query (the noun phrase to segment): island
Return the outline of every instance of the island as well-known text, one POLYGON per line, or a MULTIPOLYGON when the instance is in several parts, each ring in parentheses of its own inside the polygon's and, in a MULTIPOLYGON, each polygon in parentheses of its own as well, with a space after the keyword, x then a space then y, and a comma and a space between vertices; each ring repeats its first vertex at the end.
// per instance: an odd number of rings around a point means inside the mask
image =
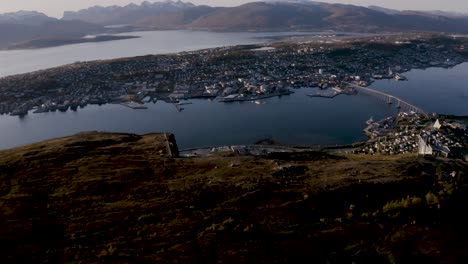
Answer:
POLYGON ((79 37, 72 37, 68 38, 64 37, 60 38, 43 38, 35 39, 10 45, 5 49, 9 50, 30 49, 46 48, 66 45, 84 43, 90 43, 111 41, 120 40, 139 38, 138 36, 128 36, 106 35, 97 35, 99 36, 79 37))

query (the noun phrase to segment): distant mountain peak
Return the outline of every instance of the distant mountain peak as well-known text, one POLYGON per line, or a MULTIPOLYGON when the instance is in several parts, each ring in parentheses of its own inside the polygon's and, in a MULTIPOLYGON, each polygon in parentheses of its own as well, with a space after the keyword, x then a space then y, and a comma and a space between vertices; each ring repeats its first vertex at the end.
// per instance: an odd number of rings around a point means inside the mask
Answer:
POLYGON ((74 12, 70 11, 64 12, 63 19, 66 20, 71 20, 76 19, 94 23, 107 25, 116 24, 131 24, 147 16, 151 16, 164 13, 172 13, 184 9, 195 7, 195 5, 189 2, 184 2, 180 0, 166 0, 162 1, 145 1, 140 4, 131 3, 125 6, 110 6, 106 7, 100 6, 95 6, 74 12))
POLYGON ((366 7, 347 4, 334 4, 317 1, 303 0, 260 0, 233 7, 220 7, 196 6, 192 3, 179 0, 145 1, 140 4, 130 4, 126 6, 94 7, 74 12, 65 12, 64 19, 69 20, 75 19, 102 25, 119 25, 126 24, 149 29, 187 29, 239 31, 246 30, 326 30, 364 32, 390 32, 413 31, 454 32, 460 33, 468 31, 468 18, 450 13, 446 14, 441 12, 405 11, 396 10, 375 6, 366 7))
POLYGON ((37 11, 20 10, 16 12, 9 12, 1 14, 0 15, 1 16, 5 15, 18 16, 46 16, 46 15, 42 13, 37 11))
POLYGON ((45 22, 54 21, 57 19, 49 17, 41 12, 33 11, 20 10, 20 11, 1 14, 0 15, 0 23, 17 24, 31 25, 44 23, 45 22))
POLYGON ((374 6, 372 5, 367 7, 369 8, 369 9, 377 11, 388 14, 393 15, 401 13, 401 11, 393 9, 386 8, 378 6, 374 6))
POLYGON ((307 0, 265 0, 262 2, 279 3, 297 3, 304 4, 315 3, 315 1, 307 0))
POLYGON ((446 11, 434 10, 432 11, 427 11, 427 13, 428 13, 441 16, 456 18, 468 18, 468 13, 459 12, 451 11, 446 11))

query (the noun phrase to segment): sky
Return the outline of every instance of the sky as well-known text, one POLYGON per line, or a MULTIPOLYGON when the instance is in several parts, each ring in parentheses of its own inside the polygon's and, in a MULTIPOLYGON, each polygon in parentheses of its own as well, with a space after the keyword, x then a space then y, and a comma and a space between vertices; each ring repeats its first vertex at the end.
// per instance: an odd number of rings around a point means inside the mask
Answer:
MULTIPOLYGON (((42 12, 48 15, 60 18, 65 10, 74 11, 96 5, 108 6, 109 5, 125 5, 131 2, 139 4, 143 0, 0 0, 0 13, 13 12, 20 10, 33 10, 42 12)), ((468 0, 319 0, 322 2, 343 3, 359 5, 365 6, 374 5, 390 8, 404 10, 433 10, 454 11, 468 13, 468 0)), ((215 6, 234 6, 248 2, 252 2, 257 0, 183 0, 197 4, 205 4, 215 6)))

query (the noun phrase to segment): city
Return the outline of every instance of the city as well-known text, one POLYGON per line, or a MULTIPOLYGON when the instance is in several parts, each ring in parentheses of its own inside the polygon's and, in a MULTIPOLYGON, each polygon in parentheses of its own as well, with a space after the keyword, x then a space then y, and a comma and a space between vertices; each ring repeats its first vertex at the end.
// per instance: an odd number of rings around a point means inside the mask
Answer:
POLYGON ((464 51, 466 39, 435 35, 406 34, 344 39, 336 43, 299 43, 273 44, 271 48, 263 49, 256 46, 246 46, 219 48, 170 55, 150 56, 104 61, 86 62, 25 74, 0 78, 0 114, 25 115, 31 110, 35 113, 73 110, 91 104, 119 103, 132 101, 141 104, 145 101, 164 100, 170 102, 176 102, 181 99, 218 97, 224 101, 249 100, 287 94, 296 88, 307 87, 318 87, 323 90, 344 86, 342 82, 352 82, 362 86, 368 86, 374 79, 389 78, 402 79, 400 73, 416 68, 439 67, 451 67, 467 60, 464 51))

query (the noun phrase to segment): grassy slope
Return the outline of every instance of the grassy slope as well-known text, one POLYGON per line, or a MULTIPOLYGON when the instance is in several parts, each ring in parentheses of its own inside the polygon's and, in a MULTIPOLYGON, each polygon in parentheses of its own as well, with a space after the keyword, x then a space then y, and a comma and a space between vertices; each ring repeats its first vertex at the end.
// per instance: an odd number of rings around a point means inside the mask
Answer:
POLYGON ((236 156, 229 154, 206 158, 176 159, 169 155, 166 139, 171 135, 155 134, 141 136, 125 134, 85 133, 0 152, 0 262, 17 262, 45 261, 56 262, 77 261, 92 262, 181 262, 186 263, 244 262, 261 263, 312 260, 316 263, 327 262, 389 263, 406 261, 441 262, 464 261, 468 259, 464 210, 466 210, 466 181, 463 176, 447 179, 446 174, 455 170, 466 174, 468 164, 457 162, 427 161, 413 156, 379 157, 348 156, 341 157, 318 153, 301 154, 297 156, 279 155, 261 158, 236 156))

